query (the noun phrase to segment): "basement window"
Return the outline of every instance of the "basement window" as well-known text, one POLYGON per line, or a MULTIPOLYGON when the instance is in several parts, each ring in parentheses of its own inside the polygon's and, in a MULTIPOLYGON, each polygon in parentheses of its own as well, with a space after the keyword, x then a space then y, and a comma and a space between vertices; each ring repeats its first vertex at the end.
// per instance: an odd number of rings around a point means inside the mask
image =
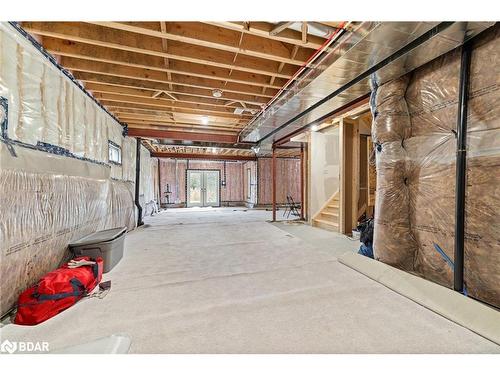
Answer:
POLYGON ((121 165, 121 147, 119 146, 115 143, 110 140, 108 140, 109 161, 109 162, 114 164, 121 165))

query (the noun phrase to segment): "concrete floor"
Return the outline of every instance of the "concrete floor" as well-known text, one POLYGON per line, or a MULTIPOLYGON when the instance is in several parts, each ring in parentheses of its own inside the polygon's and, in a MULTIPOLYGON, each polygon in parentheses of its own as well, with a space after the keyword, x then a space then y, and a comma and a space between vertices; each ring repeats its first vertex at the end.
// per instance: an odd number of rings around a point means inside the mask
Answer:
POLYGON ((86 342, 115 333, 123 333, 132 338, 131 353, 500 353, 499 346, 432 312, 338 262, 335 257, 346 251, 354 251, 359 245, 340 235, 303 225, 269 224, 270 212, 227 208, 217 209, 173 209, 146 219, 146 225, 128 234, 124 260, 103 279, 112 279, 112 290, 103 300, 93 298, 84 300, 65 312, 35 327, 8 325, 1 329, 2 339, 48 341, 53 350, 86 342))

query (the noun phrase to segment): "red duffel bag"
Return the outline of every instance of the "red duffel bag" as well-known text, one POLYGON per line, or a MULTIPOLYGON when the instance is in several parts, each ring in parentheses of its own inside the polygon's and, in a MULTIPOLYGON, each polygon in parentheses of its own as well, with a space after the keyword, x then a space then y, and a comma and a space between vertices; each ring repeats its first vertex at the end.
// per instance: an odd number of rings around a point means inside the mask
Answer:
POLYGON ((93 261, 95 264, 79 266, 75 268, 71 268, 66 264, 42 277, 36 284, 23 292, 18 299, 17 312, 14 323, 22 325, 36 325, 56 315, 62 311, 70 307, 82 298, 90 293, 99 283, 102 277, 103 267, 103 262, 102 258, 91 259, 90 257, 79 257, 72 260, 72 262, 93 261))

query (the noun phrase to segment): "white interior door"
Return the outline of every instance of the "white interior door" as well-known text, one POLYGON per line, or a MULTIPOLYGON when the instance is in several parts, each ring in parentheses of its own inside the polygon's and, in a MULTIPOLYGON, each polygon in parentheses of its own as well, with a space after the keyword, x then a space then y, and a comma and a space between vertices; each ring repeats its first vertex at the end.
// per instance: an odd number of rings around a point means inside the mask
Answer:
POLYGON ((219 206, 220 202, 219 201, 220 175, 219 170, 209 170, 205 171, 197 170, 187 170, 187 207, 194 207, 219 206))

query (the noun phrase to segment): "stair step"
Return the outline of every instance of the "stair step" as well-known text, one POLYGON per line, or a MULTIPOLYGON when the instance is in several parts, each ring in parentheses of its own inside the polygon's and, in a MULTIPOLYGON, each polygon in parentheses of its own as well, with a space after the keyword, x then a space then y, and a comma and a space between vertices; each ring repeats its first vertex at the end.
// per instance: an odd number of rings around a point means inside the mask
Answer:
POLYGON ((326 206, 329 208, 336 209, 340 208, 339 207, 339 205, 330 204, 326 206))
POLYGON ((338 229, 338 225, 337 223, 322 219, 313 219, 314 223, 317 224, 321 224, 321 226, 326 226, 329 228, 337 230, 338 229))
POLYGON ((323 212, 322 210, 321 215, 325 215, 332 218, 338 218, 339 216, 339 214, 334 212, 324 211, 323 212))

